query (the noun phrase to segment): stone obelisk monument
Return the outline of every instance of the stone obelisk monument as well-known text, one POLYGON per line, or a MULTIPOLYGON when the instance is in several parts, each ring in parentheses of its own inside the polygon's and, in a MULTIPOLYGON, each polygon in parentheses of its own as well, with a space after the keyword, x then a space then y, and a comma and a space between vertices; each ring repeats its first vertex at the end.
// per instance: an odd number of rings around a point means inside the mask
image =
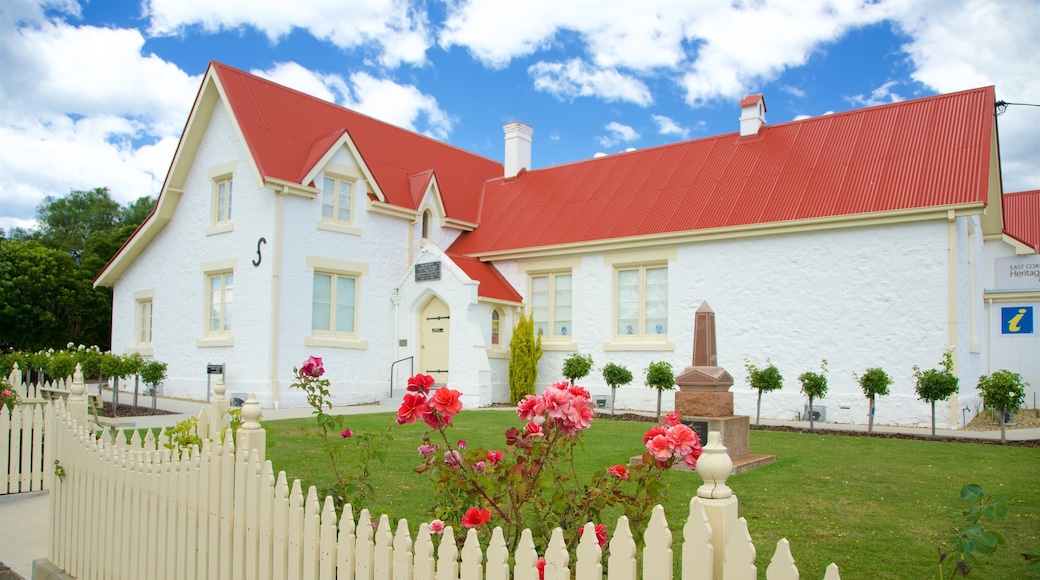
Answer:
POLYGON ((679 389, 675 394, 674 408, 680 415, 684 423, 690 424, 699 434, 717 430, 721 435, 721 441, 733 461, 735 474, 775 461, 774 455, 749 455, 749 416, 734 416, 733 393, 729 390, 733 383, 733 377, 723 368, 718 366, 715 320, 715 314, 706 301, 695 311, 692 364, 676 377, 675 382, 679 389))

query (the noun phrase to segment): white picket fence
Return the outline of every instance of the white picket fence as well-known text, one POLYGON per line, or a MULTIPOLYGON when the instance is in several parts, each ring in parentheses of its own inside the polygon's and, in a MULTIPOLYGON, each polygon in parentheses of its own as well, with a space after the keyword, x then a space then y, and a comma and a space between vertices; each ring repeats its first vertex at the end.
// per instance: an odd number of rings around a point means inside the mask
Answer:
MULTIPOLYGON (((386 514, 374 524, 368 510, 361 510, 356 520, 351 505, 336 515, 331 497, 320 501, 313 486, 305 495, 298 479, 290 486, 284 471, 275 476, 271 462, 264 460, 264 433, 258 422, 260 406, 252 398, 243 409, 244 426, 238 430, 237 446, 230 436, 222 443, 208 439, 194 453, 169 451, 160 438, 111 430, 95 433, 85 429, 62 400, 51 403, 54 454, 64 474, 52 482, 51 562, 79 579, 220 579, 499 580, 538 580, 538 552, 527 530, 511 560, 500 528, 494 531, 488 546, 482 547, 474 530, 469 530, 460 546, 451 527, 436 538, 424 522, 413 539, 406 520, 398 521, 394 531, 386 514)), ((593 533, 584 533, 572 564, 560 530, 555 530, 544 552, 546 580, 603 579, 616 580, 672 580, 674 550, 679 549, 681 579, 756 579, 755 552, 744 518, 737 518, 737 501, 725 483, 733 467, 715 432, 711 434, 698 470, 706 482, 691 501, 681 544, 675 546, 661 506, 655 508, 644 535, 645 545, 640 558, 626 517, 620 518, 611 536, 606 562, 593 533)), ((770 580, 792 580, 800 578, 786 539, 780 541, 765 576, 770 580)), ((831 563, 824 580, 838 580, 838 568, 831 563)), ((206 412, 199 416, 206 431, 206 412)))
POLYGON ((49 484, 49 478, 45 476, 51 460, 49 456, 50 449, 44 445, 45 426, 49 423, 52 406, 41 403, 16 404, 10 412, 4 407, 0 407, 0 495, 46 490, 49 484))

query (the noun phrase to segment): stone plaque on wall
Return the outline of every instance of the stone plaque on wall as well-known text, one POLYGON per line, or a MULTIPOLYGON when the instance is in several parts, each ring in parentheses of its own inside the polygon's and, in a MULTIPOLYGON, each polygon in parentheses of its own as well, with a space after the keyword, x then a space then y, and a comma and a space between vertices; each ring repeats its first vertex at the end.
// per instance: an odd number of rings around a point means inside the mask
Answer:
POLYGON ((415 281, 422 281, 439 280, 441 277, 441 262, 428 262, 416 264, 415 271, 415 281))

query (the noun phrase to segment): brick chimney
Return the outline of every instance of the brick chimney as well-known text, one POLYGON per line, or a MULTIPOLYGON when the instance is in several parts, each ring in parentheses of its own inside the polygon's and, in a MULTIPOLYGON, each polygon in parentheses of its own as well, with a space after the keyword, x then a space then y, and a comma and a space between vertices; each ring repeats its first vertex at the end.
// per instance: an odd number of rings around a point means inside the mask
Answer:
POLYGON ((531 169, 531 140, 533 133, 532 128, 520 122, 510 122, 503 127, 505 138, 505 154, 504 163, 505 177, 509 178, 517 175, 521 169, 531 169))
POLYGON ((752 136, 757 135, 761 127, 766 124, 765 118, 766 106, 763 94, 745 96, 740 102, 741 111, 740 122, 740 133, 741 137, 752 136))

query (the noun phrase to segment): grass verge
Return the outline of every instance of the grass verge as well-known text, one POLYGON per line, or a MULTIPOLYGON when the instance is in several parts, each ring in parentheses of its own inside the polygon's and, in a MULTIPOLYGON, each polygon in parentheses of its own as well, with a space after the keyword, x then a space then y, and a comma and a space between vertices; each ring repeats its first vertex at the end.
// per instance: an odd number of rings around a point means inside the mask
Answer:
MULTIPOLYGON (((1021 552, 1040 548, 1040 449, 988 445, 756 431, 751 434, 751 452, 777 455, 775 463, 729 479, 758 551, 757 563, 762 577, 779 539, 788 537, 802 577, 822 579, 826 565, 837 562, 843 579, 936 578, 939 541, 951 532, 955 522, 943 514, 947 508, 960 508, 959 490, 966 483, 978 483, 989 494, 1008 496, 1009 516, 986 525, 1004 536, 1007 543, 980 561, 973 578, 1026 578, 1021 552)), ((388 513, 392 521, 406 517, 414 531, 421 521, 429 521, 433 503, 430 483, 411 469, 419 463, 417 451, 425 425, 396 426, 386 462, 374 469, 373 484, 378 493, 365 506, 374 514, 388 513)), ((313 419, 266 421, 268 453, 276 471, 282 470, 305 485, 329 485, 331 477, 313 419)), ((579 469, 589 472, 622 462, 642 451, 641 436, 651 424, 620 421, 598 421, 585 434, 585 449, 576 460, 579 469)), ((490 449, 503 449, 503 431, 519 424, 514 412, 489 410, 465 412, 457 416, 448 436, 490 449)), ((678 555, 689 501, 702 481, 696 474, 674 472, 667 475, 668 497, 665 506, 678 555)), ((355 432, 381 432, 394 417, 388 414, 349 416, 347 425, 355 432)))

